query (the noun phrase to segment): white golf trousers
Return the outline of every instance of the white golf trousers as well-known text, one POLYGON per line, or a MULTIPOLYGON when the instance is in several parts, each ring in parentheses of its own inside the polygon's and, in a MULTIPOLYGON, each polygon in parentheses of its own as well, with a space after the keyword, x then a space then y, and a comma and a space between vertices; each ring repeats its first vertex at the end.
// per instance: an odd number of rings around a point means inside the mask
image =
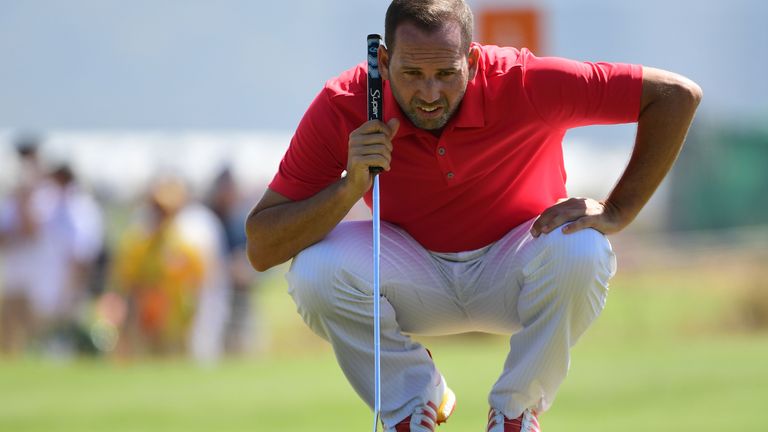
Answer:
MULTIPOLYGON (((428 352, 407 335, 442 335, 474 331, 511 334, 509 351, 502 374, 491 390, 488 404, 514 419, 529 407, 542 412, 549 408, 569 366, 569 350, 602 310, 606 299, 608 282, 615 272, 615 257, 606 237, 592 228, 565 235, 559 229, 536 238, 530 235, 531 220, 515 228, 500 240, 479 250, 456 253, 436 253, 426 250, 403 230, 389 223, 381 223, 381 327, 382 419, 387 428, 411 414, 415 408, 431 400, 439 402, 441 395, 434 394, 441 378, 428 352)), ((372 280, 373 276, 372 229, 370 221, 340 223, 326 238, 296 255, 288 274, 289 290, 303 319, 313 331, 331 343, 340 366, 356 392, 372 408, 374 401, 374 369, 372 280)))

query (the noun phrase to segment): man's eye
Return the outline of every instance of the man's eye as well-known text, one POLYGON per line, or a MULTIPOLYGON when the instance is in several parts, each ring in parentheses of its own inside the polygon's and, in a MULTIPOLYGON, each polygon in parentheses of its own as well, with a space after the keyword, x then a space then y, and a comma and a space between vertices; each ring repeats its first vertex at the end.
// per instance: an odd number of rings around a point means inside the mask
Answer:
POLYGON ((447 77, 451 76, 455 74, 455 71, 442 71, 438 72, 438 75, 443 77, 447 77))
POLYGON ((420 72, 418 71, 405 71, 404 73, 407 75, 412 76, 416 76, 420 75, 420 72))

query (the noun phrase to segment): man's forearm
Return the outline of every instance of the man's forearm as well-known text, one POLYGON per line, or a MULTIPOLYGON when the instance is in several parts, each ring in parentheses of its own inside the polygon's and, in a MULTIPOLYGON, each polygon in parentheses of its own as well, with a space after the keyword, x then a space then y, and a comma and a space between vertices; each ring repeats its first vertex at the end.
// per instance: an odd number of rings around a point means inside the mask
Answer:
POLYGON ((630 223, 645 205, 671 168, 680 151, 700 100, 702 91, 696 84, 680 76, 669 76, 667 80, 657 83, 658 97, 644 106, 639 117, 636 140, 633 152, 625 171, 604 203, 620 216, 622 227, 630 223))
POLYGON ((341 179, 306 200, 285 202, 262 209, 257 206, 251 213, 246 221, 247 251, 250 262, 256 270, 263 271, 290 259, 307 247, 323 239, 344 217, 360 197, 347 187, 345 179, 341 179))

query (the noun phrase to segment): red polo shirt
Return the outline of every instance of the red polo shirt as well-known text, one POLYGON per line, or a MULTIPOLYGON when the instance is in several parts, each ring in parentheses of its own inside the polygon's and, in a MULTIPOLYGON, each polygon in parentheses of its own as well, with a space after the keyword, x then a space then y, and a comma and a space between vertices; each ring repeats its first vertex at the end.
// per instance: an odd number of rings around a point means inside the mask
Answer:
MULTIPOLYGON (((566 195, 562 139, 568 128, 586 125, 635 122, 638 118, 642 88, 642 69, 640 65, 578 62, 561 58, 537 58, 529 50, 476 45, 481 49, 477 75, 469 83, 462 103, 439 137, 415 127, 401 111, 385 81, 384 119, 399 118, 401 126, 393 141, 391 170, 381 174, 381 219, 402 227, 427 249, 440 252, 453 252, 477 249, 496 241, 517 225, 537 215, 566 195)), ((306 199, 338 180, 346 167, 349 134, 366 121, 366 66, 361 64, 328 81, 304 115, 269 188, 293 200, 306 199)), ((371 191, 364 198, 370 208, 371 191)))

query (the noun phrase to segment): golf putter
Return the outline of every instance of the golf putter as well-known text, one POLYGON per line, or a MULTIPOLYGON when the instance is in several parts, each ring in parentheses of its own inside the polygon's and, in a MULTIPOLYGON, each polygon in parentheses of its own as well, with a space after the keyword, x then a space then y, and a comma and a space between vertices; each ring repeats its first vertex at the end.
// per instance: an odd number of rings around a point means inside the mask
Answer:
MULTIPOLYGON (((373 432, 377 432, 381 406, 380 330, 380 276, 379 272, 380 258, 380 216, 379 173, 383 171, 381 167, 370 167, 370 171, 373 176, 372 207, 373 237, 373 299, 374 309, 373 313, 374 353, 374 411, 373 432)), ((368 120, 382 120, 383 116, 382 80, 379 72, 377 55, 382 36, 370 33, 367 37, 367 110, 368 120)))

